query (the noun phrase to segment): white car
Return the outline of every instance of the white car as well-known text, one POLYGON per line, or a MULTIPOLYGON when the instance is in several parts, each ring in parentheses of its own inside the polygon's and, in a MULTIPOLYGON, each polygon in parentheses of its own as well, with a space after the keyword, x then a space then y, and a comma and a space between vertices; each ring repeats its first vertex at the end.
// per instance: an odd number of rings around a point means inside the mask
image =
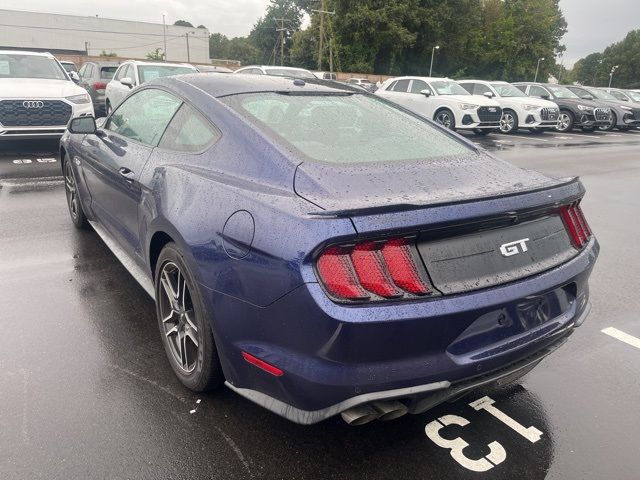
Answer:
POLYGON ((363 88, 368 91, 372 93, 376 91, 377 87, 376 84, 372 83, 370 80, 362 78, 350 78, 345 82, 348 84, 352 85, 356 85, 363 88))
POLYGON ((310 71, 305 69, 295 67, 281 66, 256 65, 246 66, 235 71, 234 74, 243 74, 266 75, 285 77, 290 77, 304 79, 314 79, 318 78, 310 71))
POLYGON ((0 50, 0 139, 21 138, 58 138, 62 136, 70 119, 81 116, 93 116, 93 107, 90 96, 83 88, 75 84, 67 72, 52 54, 45 53, 11 50, 0 50))
POLYGON ((452 130, 470 130, 483 135, 499 128, 502 115, 502 109, 496 101, 483 96, 474 96, 453 80, 446 78, 418 77, 398 77, 386 80, 374 94, 392 101, 419 114, 435 121, 452 130))
POLYGON ((115 73, 113 78, 107 85, 105 91, 105 110, 107 115, 118 106, 131 90, 147 81, 157 78, 175 75, 194 73, 198 73, 198 70, 193 66, 189 64, 175 63, 135 61, 131 60, 122 63, 115 73))
POLYGON ((502 108, 502 118, 500 124, 500 131, 504 133, 516 133, 519 128, 526 128, 535 133, 540 133, 546 129, 555 129, 560 111, 558 105, 551 101, 539 98, 530 97, 512 84, 502 81, 464 80, 457 82, 473 95, 483 95, 496 100, 502 108))

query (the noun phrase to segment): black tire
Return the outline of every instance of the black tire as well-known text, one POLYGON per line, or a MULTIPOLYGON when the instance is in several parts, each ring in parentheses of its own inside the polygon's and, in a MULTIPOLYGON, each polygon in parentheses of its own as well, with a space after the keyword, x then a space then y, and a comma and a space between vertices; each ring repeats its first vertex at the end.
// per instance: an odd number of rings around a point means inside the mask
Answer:
POLYGON ((535 127, 537 128, 531 128, 529 129, 530 133, 538 135, 544 134, 545 133, 545 129, 535 127))
POLYGON ((453 113, 448 109, 444 108, 446 109, 441 109, 436 112, 434 116, 434 121, 453 131, 456 131, 455 117, 453 113))
POLYGON ((575 123, 575 119, 573 113, 568 110, 561 110, 558 118, 558 122, 555 128, 557 132, 563 133, 567 133, 572 131, 575 123))
POLYGON ((87 228, 88 222, 82 206, 80 198, 78 194, 76 178, 68 155, 65 154, 63 161, 63 172, 65 187, 65 192, 67 200, 67 204, 72 222, 76 228, 81 229, 87 228))
POLYGON ((597 127, 601 131, 610 131, 614 129, 617 125, 617 115, 612 110, 611 115, 611 120, 609 124, 609 125, 597 127))
POLYGON ((157 262, 155 277, 155 285, 157 318, 161 339, 169 362, 174 372, 183 385, 189 389, 198 392, 212 390, 222 385, 224 378, 210 323, 206 315, 202 297, 192 274, 175 243, 170 242, 162 249, 157 262), (173 293, 177 291, 177 296, 173 293))
POLYGON ((517 133, 519 128, 518 117, 516 113, 513 110, 507 109, 503 111, 502 117, 500 121, 500 132, 507 134, 517 133))

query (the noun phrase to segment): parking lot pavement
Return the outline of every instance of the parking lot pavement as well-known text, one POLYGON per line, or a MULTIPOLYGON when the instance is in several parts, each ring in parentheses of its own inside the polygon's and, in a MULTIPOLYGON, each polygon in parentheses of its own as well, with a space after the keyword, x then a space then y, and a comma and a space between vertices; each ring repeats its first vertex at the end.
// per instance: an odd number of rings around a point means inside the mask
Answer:
POLYGON ((563 347, 522 380, 520 385, 475 393, 421 415, 349 428, 338 417, 308 428, 292 424, 227 391, 198 396, 185 390, 170 371, 157 330, 153 303, 94 233, 74 230, 68 217, 58 164, 12 162, 16 159, 43 158, 54 153, 18 151, 0 156, 0 284, 0 406, 0 479, 173 478, 230 478, 443 479, 478 478, 637 479, 640 466, 638 448, 640 384, 637 373, 640 368, 640 282, 637 251, 640 172, 640 133, 608 134, 530 135, 525 132, 512 137, 499 135, 471 139, 520 166, 559 176, 580 175, 587 189, 583 209, 603 248, 591 282, 592 314, 563 347))

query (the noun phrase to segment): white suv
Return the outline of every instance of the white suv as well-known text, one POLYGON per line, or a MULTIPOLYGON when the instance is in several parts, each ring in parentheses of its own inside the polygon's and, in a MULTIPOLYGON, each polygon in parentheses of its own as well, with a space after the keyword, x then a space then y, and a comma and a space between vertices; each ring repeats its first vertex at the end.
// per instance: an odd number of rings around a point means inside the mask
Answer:
POLYGON ((513 85, 502 81, 465 80, 457 82, 470 93, 476 95, 484 95, 494 99, 501 105, 503 113, 499 130, 504 133, 516 133, 519 128, 526 128, 535 133, 540 133, 545 129, 552 129, 556 127, 558 121, 559 111, 558 105, 551 101, 538 98, 530 97, 513 85))
POLYGON ((19 138, 58 138, 62 136, 70 119, 75 117, 93 115, 93 106, 90 97, 86 91, 74 83, 69 75, 52 54, 12 50, 0 50, 0 139, 19 138))
POLYGON ((502 115, 502 109, 496 101, 483 96, 473 96, 456 82, 447 78, 415 77, 397 77, 385 81, 375 93, 380 96, 433 120, 452 130, 470 130, 483 135, 499 128, 502 115))
POLYGON ((120 104, 125 97, 129 94, 131 90, 145 82, 156 78, 183 74, 198 73, 198 70, 193 66, 189 64, 184 64, 160 62, 152 62, 134 61, 130 60, 122 63, 115 73, 113 78, 107 85, 105 91, 105 110, 107 115, 120 104))
POLYGON ((267 75, 273 76, 288 77, 303 79, 316 79, 317 77, 310 71, 302 68, 283 66, 255 65, 251 65, 238 69, 233 73, 238 74, 267 75))

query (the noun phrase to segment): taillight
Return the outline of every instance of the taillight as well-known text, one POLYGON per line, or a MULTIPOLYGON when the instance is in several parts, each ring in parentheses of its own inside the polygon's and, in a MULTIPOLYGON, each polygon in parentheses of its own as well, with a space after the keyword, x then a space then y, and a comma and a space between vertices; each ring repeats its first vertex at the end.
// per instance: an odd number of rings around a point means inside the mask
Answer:
POLYGON ((320 280, 330 295, 337 300, 357 301, 401 298, 432 294, 433 291, 425 279, 426 274, 422 274, 413 256, 411 241, 405 238, 362 242, 347 246, 332 246, 323 251, 317 261, 317 269, 320 280))
POLYGON ((560 212, 561 216, 570 235, 573 245, 577 248, 582 248, 588 241, 591 235, 591 231, 588 225, 578 202, 576 202, 560 208, 560 212))
POLYGON ((94 82, 93 84, 93 88, 97 90, 102 90, 106 89, 107 84, 104 82, 94 82))

